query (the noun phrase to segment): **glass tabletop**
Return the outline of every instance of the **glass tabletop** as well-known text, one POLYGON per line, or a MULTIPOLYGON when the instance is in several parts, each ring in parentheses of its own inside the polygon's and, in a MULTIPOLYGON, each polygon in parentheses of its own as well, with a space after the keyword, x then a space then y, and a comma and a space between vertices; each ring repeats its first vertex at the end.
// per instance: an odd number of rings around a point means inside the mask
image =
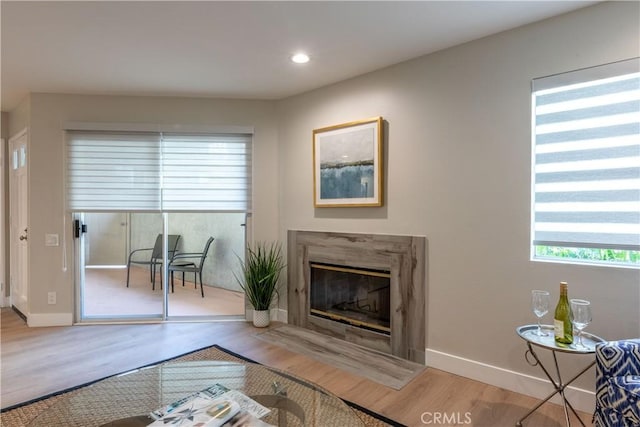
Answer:
POLYGON ((585 332, 582 333, 582 340, 585 348, 581 348, 576 346, 578 336, 574 336, 574 342, 569 345, 563 345, 555 343, 554 334, 554 327, 551 325, 540 325, 546 336, 541 336, 537 335, 537 324, 517 327, 516 331, 519 336, 531 344, 546 348, 555 351, 580 354, 587 354, 594 353, 596 344, 605 340, 595 335, 585 332))
MULTIPOLYGON (((230 389, 239 391, 272 410, 261 421, 278 426, 298 426, 315 425, 343 427, 364 426, 355 412, 338 397, 313 384, 290 375, 258 364, 220 361, 193 361, 189 362, 172 362, 141 369, 100 381, 71 393, 47 409, 29 424, 30 427, 76 426, 81 427, 103 426, 114 421, 135 417, 140 420, 153 411, 198 391, 216 384, 221 384, 230 389)), ((148 424, 154 421, 149 417, 148 424)))

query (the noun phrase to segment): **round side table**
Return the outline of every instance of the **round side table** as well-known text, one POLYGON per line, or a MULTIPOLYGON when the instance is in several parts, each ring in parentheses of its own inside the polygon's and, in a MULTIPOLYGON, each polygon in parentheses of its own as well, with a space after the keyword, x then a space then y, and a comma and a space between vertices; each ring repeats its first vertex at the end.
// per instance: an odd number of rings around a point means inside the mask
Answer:
POLYGON ((542 331, 547 334, 544 336, 537 335, 538 325, 526 325, 516 328, 517 334, 526 341, 528 349, 525 353, 525 360, 532 366, 539 366, 542 370, 554 388, 553 392, 540 402, 515 424, 517 427, 521 427, 524 420, 528 417, 547 401, 557 394, 561 395, 564 408, 566 425, 570 427, 569 412, 570 409, 584 427, 586 427, 584 423, 566 397, 564 391, 567 387, 590 368, 595 365, 595 358, 583 369, 565 383, 562 378, 557 359, 557 353, 567 353, 576 355, 595 354, 595 348, 596 344, 605 340, 595 335, 584 332, 582 334, 582 340, 585 348, 577 347, 576 343, 564 346, 555 343, 553 326, 549 325, 542 325, 542 331), (536 347, 551 351, 555 367, 556 379, 552 376, 547 368, 542 363, 535 350, 536 347))

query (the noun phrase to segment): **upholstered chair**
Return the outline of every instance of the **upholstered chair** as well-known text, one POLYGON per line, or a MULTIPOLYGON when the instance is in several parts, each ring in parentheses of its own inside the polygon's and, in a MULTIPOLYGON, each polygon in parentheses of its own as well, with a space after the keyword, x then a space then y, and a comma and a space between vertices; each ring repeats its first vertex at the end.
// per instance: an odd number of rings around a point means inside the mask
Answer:
POLYGON ((634 339, 601 343, 596 346, 596 408, 593 419, 595 427, 640 427, 640 339, 634 339))

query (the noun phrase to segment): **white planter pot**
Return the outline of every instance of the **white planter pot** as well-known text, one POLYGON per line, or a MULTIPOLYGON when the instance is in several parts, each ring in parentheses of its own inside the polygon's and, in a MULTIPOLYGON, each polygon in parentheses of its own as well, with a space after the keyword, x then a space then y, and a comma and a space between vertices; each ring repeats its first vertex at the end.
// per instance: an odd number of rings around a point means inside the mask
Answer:
POLYGON ((253 325, 256 327, 265 327, 269 326, 270 322, 270 311, 268 310, 254 310, 253 313, 253 325))

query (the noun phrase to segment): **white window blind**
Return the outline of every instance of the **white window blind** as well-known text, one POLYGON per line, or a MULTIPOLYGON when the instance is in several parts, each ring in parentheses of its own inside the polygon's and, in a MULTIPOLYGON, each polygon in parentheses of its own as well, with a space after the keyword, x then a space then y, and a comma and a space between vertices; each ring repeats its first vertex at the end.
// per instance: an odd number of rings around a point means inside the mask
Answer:
POLYGON ((640 250, 640 60, 634 59, 604 66, 533 80, 533 209, 532 232, 534 245, 565 247, 631 250, 640 250))
POLYGON ((242 134, 192 135, 163 134, 162 144, 163 162, 163 185, 162 198, 163 210, 189 210, 246 211, 250 210, 251 197, 251 136, 242 134))
POLYGON ((127 211, 222 211, 246 212, 251 210, 251 134, 174 134, 151 132, 68 131, 67 148, 67 196, 69 208, 76 211, 108 210, 127 211))
POLYGON ((68 132, 67 147, 67 203, 70 209, 87 211, 96 210, 120 210, 127 211, 160 209, 160 135, 151 133, 83 132, 68 132))

